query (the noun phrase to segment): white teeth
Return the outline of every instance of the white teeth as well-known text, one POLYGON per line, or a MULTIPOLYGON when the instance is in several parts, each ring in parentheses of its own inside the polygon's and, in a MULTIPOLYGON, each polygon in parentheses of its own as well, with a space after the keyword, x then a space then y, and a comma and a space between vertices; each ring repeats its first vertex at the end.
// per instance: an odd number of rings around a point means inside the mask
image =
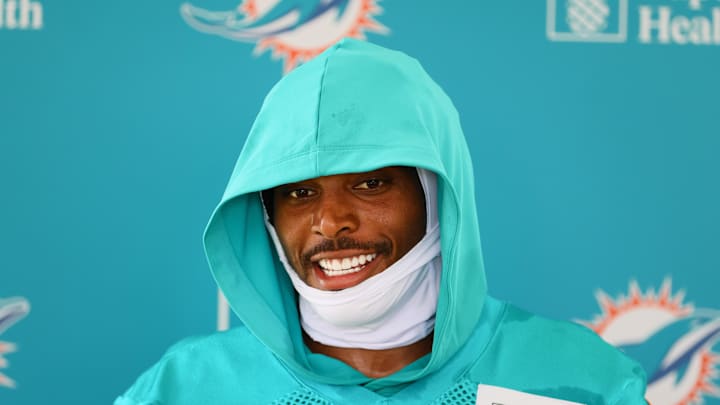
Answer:
POLYGON ((338 276, 353 273, 361 270, 363 268, 361 267, 356 267, 358 268, 353 268, 345 270, 338 270, 340 271, 332 270, 324 270, 324 273, 329 276, 333 277, 334 276, 338 276))
POLYGON ((362 270, 366 264, 373 260, 378 254, 368 254, 366 255, 361 255, 339 259, 321 259, 317 262, 327 276, 336 276, 348 274, 362 270))

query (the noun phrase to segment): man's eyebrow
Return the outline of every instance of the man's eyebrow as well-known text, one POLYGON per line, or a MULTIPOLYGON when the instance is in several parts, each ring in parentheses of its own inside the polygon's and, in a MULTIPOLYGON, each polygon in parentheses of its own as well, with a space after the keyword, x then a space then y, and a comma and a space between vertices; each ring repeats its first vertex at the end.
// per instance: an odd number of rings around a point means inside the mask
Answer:
POLYGON ((282 184, 276 186, 271 189, 276 190, 281 190, 289 188, 293 188, 295 187, 302 186, 306 183, 312 180, 313 179, 305 179, 307 180, 302 180, 300 181, 282 184))
POLYGON ((360 177, 367 176, 371 176, 378 175, 387 174, 389 171, 387 167, 383 167, 383 168, 376 169, 371 171, 356 173, 354 174, 360 177))
POLYGON ((288 194, 292 191, 303 188, 314 188, 314 184, 310 183, 311 179, 301 181, 279 185, 270 189, 271 193, 278 196, 282 198, 282 196, 288 194))

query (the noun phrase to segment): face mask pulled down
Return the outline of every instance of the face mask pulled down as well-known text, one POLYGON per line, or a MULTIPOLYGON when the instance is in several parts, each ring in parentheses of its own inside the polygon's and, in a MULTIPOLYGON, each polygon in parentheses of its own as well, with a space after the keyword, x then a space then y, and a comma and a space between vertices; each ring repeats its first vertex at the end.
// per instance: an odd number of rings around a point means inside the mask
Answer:
POLYGON ((279 257, 299 296, 299 310, 303 329, 315 342, 337 347, 379 350, 401 347, 414 343, 428 336, 434 328, 441 269, 439 222, 437 212, 437 181, 434 173, 424 169, 418 169, 418 174, 425 195, 426 205, 426 232, 423 238, 406 254, 382 272, 352 287, 337 291, 324 291, 309 286, 299 278, 294 269, 290 266, 276 232, 266 215, 265 222, 279 257))

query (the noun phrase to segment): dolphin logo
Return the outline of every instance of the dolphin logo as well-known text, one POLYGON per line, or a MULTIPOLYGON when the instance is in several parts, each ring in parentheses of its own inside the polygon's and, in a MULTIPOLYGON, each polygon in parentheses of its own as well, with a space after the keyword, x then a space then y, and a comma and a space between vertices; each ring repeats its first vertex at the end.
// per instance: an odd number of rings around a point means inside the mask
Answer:
POLYGON ((222 11, 212 11, 187 3, 181 4, 180 13, 182 17, 190 26, 199 31, 220 36, 236 41, 256 43, 255 54, 259 54, 268 49, 272 49, 273 58, 284 58, 284 72, 287 72, 299 63, 307 61, 338 40, 346 36, 365 39, 364 32, 369 31, 386 34, 389 30, 375 20, 374 16, 382 12, 376 0, 244 0, 234 9, 222 11))
POLYGON ((671 280, 667 277, 657 294, 652 288, 642 292, 636 282, 631 282, 628 295, 613 299, 602 291, 598 291, 597 298, 603 313, 592 322, 582 322, 596 332, 607 341, 619 348, 642 365, 648 376, 647 398, 652 404, 669 405, 685 405, 693 403, 702 403, 705 395, 720 397, 720 390, 712 380, 718 376, 716 368, 720 363, 720 356, 712 351, 720 340, 720 311, 711 309, 695 309, 692 305, 683 303, 684 292, 671 293, 671 280))
POLYGON ((708 352, 720 338, 720 318, 715 319, 694 315, 674 322, 666 326, 647 340, 640 344, 620 346, 621 350, 641 363, 648 374, 648 384, 652 384, 666 377, 670 374, 677 374, 677 381, 682 380, 693 358, 703 351, 708 352))
POLYGON ((214 12, 196 7, 189 3, 181 5, 181 14, 187 23, 200 31, 216 34, 235 40, 256 41, 262 38, 290 31, 318 17, 333 8, 338 8, 338 13, 342 14, 347 6, 349 0, 313 1, 302 1, 296 0, 280 2, 259 18, 254 17, 258 6, 240 5, 237 9, 233 10, 214 12))
MULTIPOLYGON (((6 299, 0 299, 0 335, 2 335, 6 330, 26 316, 30 310, 30 306, 28 301, 21 297, 14 297, 6 299)), ((15 344, 8 342, 0 341, 0 369, 8 368, 9 363, 4 357, 5 354, 14 352, 18 349, 15 344)), ((0 371, 0 387, 14 388, 16 383, 11 379, 0 371)))
POLYGON ((30 305, 26 299, 19 297, 12 297, 14 298, 0 299, 0 335, 17 322, 28 314, 30 309, 30 305))

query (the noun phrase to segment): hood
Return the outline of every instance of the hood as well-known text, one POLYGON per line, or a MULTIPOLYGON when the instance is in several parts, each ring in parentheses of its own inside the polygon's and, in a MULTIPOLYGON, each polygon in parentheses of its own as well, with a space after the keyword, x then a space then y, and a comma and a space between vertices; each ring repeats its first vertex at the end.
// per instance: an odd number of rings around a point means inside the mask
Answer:
POLYGON ((442 270, 432 353, 417 367, 410 367, 371 383, 378 389, 411 382, 443 366, 463 345, 478 323, 486 295, 486 286, 474 196, 473 168, 456 110, 447 96, 415 60, 402 53, 357 40, 345 39, 283 78, 269 93, 251 129, 220 203, 212 215, 204 236, 205 249, 214 278, 234 311, 246 327, 291 370, 300 377, 331 384, 366 384, 369 379, 337 360, 309 352, 303 343, 298 315, 296 294, 266 231, 259 191, 284 184, 327 175, 369 171, 388 166, 407 166, 427 169, 437 174, 439 220, 441 228, 442 270))

